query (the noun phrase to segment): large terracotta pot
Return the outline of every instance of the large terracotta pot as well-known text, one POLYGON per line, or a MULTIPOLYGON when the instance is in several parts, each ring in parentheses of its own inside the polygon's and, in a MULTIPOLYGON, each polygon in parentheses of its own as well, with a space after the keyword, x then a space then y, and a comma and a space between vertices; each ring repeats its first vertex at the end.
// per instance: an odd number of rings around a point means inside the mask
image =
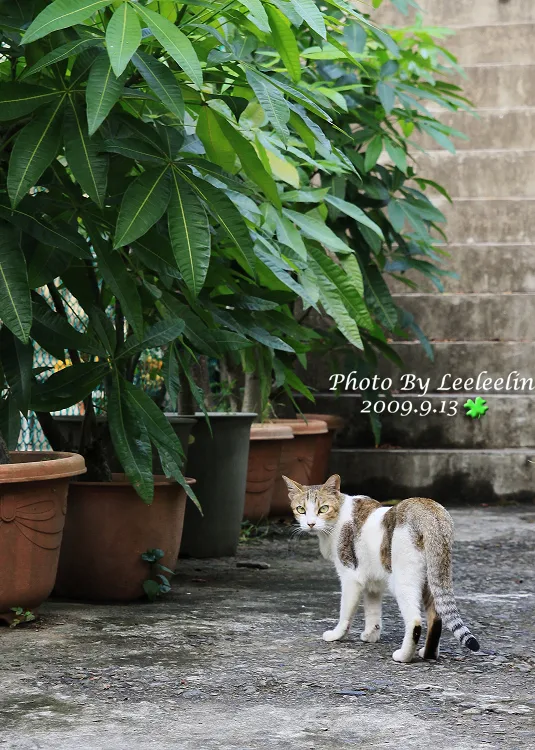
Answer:
POLYGON ((284 442, 293 439, 293 432, 290 426, 270 423, 251 425, 249 456, 244 515, 244 519, 255 522, 268 517, 276 481, 280 474, 280 464, 281 452, 284 442))
POLYGON ((78 455, 70 453, 24 451, 11 453, 12 464, 0 465, 0 618, 9 622, 13 619, 12 607, 20 607, 33 611, 50 595, 55 581, 65 519, 69 478, 86 472, 84 459, 78 455))
POLYGON ((313 485, 323 484, 328 477, 328 467, 334 436, 337 430, 343 428, 345 424, 345 420, 341 417, 337 415, 325 414, 303 414, 298 417, 307 421, 319 419, 327 424, 328 432, 318 436, 314 461, 311 473, 310 482, 313 485))
MULTIPOLYGON (((54 595, 66 598, 97 601, 132 601, 144 596, 143 582, 150 577, 150 566, 140 558, 149 549, 159 548, 166 554, 160 562, 171 569, 176 566, 182 533, 186 499, 185 490, 173 480, 155 475, 154 498, 152 505, 144 504, 129 481, 122 475, 116 474, 112 482, 72 482, 69 492, 69 505, 54 595)), ((191 485, 195 480, 187 479, 191 485)))
POLYGON ((271 516, 285 516, 291 514, 287 487, 282 477, 282 474, 304 485, 310 485, 318 438, 327 433, 328 429, 324 421, 314 419, 307 422, 301 419, 282 419, 274 420, 276 424, 291 426, 295 439, 284 444, 281 452, 280 475, 276 482, 271 507, 271 516))

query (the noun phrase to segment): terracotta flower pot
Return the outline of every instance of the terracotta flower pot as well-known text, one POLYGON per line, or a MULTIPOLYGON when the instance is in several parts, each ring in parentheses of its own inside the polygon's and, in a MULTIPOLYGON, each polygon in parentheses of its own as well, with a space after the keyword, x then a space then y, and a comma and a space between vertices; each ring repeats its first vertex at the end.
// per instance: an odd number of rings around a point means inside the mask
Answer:
POLYGON ((282 419, 275 420, 275 424, 287 425, 291 427, 294 434, 294 440, 284 444, 281 453, 280 473, 275 485, 271 508, 271 515, 286 516, 290 514, 287 486, 281 476, 285 475, 298 482, 306 485, 311 484, 311 479, 318 439, 328 432, 327 424, 323 421, 314 419, 307 422, 301 419, 282 419))
POLYGON ((55 581, 65 519, 69 478, 86 472, 84 459, 78 455, 70 453, 28 451, 11 453, 12 464, 0 465, 0 618, 9 622, 13 619, 12 607, 20 607, 33 611, 50 595, 55 581))
POLYGON ((293 440, 293 432, 290 426, 270 423, 251 425, 249 457, 244 515, 244 519, 255 522, 269 516, 275 483, 279 475, 280 462, 282 447, 285 441, 293 440))
MULTIPOLYGON (((150 566, 140 558, 148 549, 159 548, 166 554, 160 562, 172 570, 176 565, 181 540, 186 500, 185 490, 174 481, 161 476, 155 476, 154 500, 151 505, 144 504, 130 483, 122 475, 116 474, 112 482, 73 482, 69 491, 69 505, 54 595, 66 598, 97 601, 131 601, 144 597, 143 582, 150 577, 150 566)), ((195 480, 187 479, 191 485, 195 480)))
POLYGON ((318 436, 316 447, 316 451, 310 479, 310 483, 314 485, 323 484, 328 477, 328 465, 334 437, 336 431, 344 427, 346 421, 341 417, 336 415, 326 414, 303 414, 298 417, 307 421, 319 419, 327 424, 328 432, 318 436))

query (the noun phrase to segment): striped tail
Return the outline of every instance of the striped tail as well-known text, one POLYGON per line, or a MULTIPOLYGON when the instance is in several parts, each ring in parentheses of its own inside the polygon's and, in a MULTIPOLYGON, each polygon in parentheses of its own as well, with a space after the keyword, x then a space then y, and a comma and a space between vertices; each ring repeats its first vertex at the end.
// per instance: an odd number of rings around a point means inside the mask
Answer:
POLYGON ((464 623, 458 610, 453 591, 451 553, 451 543, 453 535, 453 526, 448 514, 448 521, 444 518, 427 526, 423 532, 429 587, 433 596, 436 610, 446 628, 450 630, 461 645, 473 651, 478 651, 480 647, 478 642, 469 629, 464 623))

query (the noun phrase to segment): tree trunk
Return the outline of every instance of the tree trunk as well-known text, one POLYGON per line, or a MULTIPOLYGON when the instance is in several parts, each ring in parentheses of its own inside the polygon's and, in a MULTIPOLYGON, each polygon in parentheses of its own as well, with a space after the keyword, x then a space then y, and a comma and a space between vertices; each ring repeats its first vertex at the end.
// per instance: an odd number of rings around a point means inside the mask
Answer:
POLYGON ((237 368, 233 366, 228 357, 224 355, 219 362, 220 377, 221 383, 226 385, 228 391, 229 407, 232 412, 239 412, 239 405, 236 393, 236 389, 238 378, 237 368))
POLYGON ((0 432, 0 465, 4 464, 8 464, 12 462, 11 461, 8 449, 3 437, 0 432))
POLYGON ((262 404, 260 379, 256 371, 254 372, 245 372, 245 384, 243 401, 242 406, 242 412, 254 412, 258 415, 255 421, 260 421, 262 413, 262 404))

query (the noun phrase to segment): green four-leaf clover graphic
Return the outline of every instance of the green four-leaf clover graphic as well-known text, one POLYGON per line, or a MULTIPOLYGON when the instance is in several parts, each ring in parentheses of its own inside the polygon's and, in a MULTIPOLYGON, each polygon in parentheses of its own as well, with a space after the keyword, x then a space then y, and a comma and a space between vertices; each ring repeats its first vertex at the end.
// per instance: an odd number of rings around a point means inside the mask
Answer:
POLYGON ((469 399, 467 401, 464 405, 464 408, 467 410, 466 414, 473 419, 478 418, 478 419, 486 413, 489 407, 486 405, 486 401, 482 398, 478 396, 475 400, 469 399))

